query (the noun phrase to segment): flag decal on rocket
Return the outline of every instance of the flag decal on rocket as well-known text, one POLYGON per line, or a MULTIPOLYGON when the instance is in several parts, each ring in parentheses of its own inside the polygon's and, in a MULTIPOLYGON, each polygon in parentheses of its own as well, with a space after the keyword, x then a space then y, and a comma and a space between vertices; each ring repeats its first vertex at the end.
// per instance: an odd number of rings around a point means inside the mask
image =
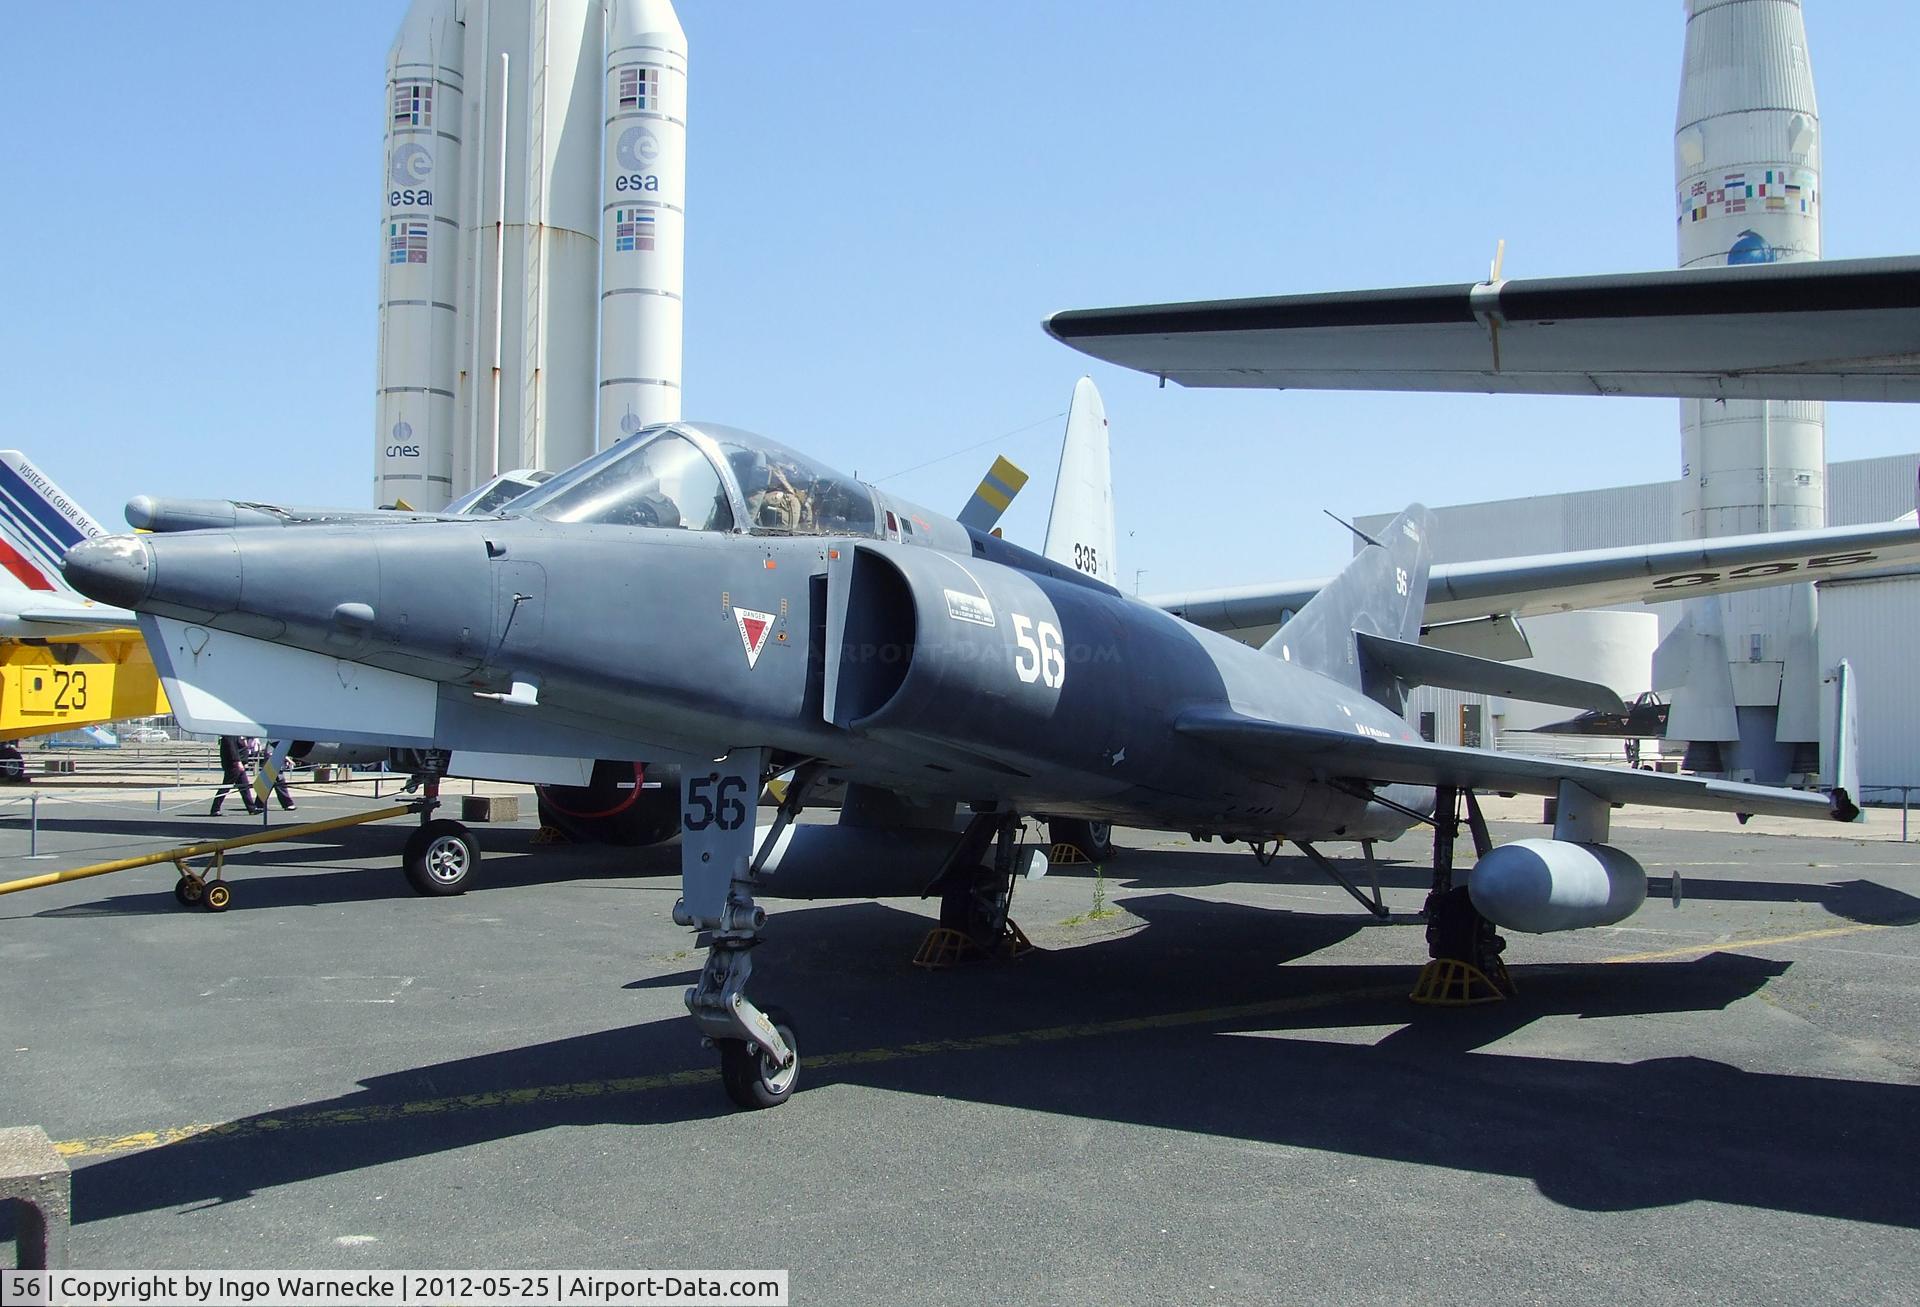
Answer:
POLYGON ((742 640, 750 670, 755 666, 775 622, 774 614, 735 607, 733 611, 742 640))

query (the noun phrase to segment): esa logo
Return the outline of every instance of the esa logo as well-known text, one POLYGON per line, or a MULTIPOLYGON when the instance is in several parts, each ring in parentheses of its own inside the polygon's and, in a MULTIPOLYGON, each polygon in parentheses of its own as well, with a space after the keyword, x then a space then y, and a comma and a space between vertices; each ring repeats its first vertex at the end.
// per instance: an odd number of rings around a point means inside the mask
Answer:
POLYGON ((412 431, 411 424, 402 419, 393 426, 391 433, 394 442, 385 447, 385 456, 391 458, 418 458, 421 454, 421 446, 411 442, 412 431))
POLYGON ((430 188, 434 164, 430 151, 417 143, 404 142, 393 149, 390 161, 389 177, 392 188, 389 194, 389 208, 430 207, 433 203, 433 194, 430 188))
POLYGON ((651 172, 661 153, 661 144, 657 136, 645 126, 633 126, 623 132, 616 143, 615 152, 619 166, 626 171, 614 179, 614 190, 621 192, 642 191, 655 192, 659 191, 659 177, 651 172))

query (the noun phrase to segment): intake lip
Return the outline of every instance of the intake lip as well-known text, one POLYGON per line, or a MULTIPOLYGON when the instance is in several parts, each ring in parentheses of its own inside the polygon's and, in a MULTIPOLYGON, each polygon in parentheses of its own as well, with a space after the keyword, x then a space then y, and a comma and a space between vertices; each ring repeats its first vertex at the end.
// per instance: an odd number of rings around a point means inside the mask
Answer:
POLYGON ((119 607, 135 608, 151 595, 155 576, 151 548, 146 541, 135 535, 116 535, 83 542, 69 551, 63 561, 63 574, 72 585, 89 598, 119 607))

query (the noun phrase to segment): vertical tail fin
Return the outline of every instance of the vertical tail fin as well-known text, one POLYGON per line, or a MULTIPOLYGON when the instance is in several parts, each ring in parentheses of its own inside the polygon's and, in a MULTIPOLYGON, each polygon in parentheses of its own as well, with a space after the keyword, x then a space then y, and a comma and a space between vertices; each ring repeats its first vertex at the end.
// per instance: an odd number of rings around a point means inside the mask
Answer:
POLYGON ((60 562, 67 550, 84 540, 105 534, 101 526, 18 450, 0 451, 0 589, 18 589, 75 594, 61 573, 60 562))
POLYGON ((1268 640, 1262 651, 1337 679, 1357 690, 1366 691, 1369 685, 1354 633, 1361 632, 1410 643, 1418 642, 1425 604, 1430 557, 1430 514, 1417 503, 1395 518, 1377 542, 1366 545, 1339 574, 1268 640))
POLYGON ((1116 537, 1108 424, 1100 394, 1089 376, 1077 381, 1067 417, 1065 436, 1043 552, 1045 557, 1117 587, 1116 537))
POLYGON ((1835 685, 1832 754, 1827 767, 1832 779, 1830 795, 1834 816, 1841 821, 1858 821, 1861 816, 1859 805, 1862 793, 1859 774, 1858 743, 1858 712, 1852 669, 1849 660, 1841 659, 1833 675, 1835 685))
POLYGON ((989 533, 1029 479, 1027 473, 1002 455, 998 456, 970 499, 956 517, 963 526, 989 533))

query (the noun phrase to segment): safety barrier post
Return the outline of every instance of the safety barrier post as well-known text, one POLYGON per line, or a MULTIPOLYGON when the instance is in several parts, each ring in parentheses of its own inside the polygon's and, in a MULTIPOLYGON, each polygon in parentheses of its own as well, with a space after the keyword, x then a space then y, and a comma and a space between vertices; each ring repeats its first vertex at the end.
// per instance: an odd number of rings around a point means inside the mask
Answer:
POLYGON ((37 793, 30 796, 30 847, 28 857, 31 859, 39 857, 37 850, 38 822, 38 808, 41 796, 37 793))

